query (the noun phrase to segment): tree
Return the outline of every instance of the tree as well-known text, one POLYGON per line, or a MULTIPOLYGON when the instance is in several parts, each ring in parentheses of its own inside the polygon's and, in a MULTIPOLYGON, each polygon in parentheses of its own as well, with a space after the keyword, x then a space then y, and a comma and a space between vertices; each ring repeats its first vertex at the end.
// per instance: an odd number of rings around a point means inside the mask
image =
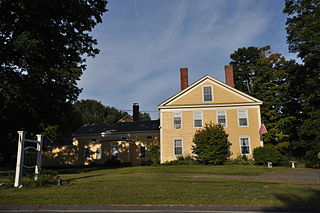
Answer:
POLYGON ((295 92, 297 96, 296 98, 300 100, 302 108, 300 113, 301 121, 301 126, 296 130, 299 137, 294 146, 295 154, 302 156, 309 150, 313 150, 320 146, 320 131, 319 127, 320 119, 320 111, 319 107, 320 99, 320 23, 320 2, 317 0, 286 0, 284 11, 288 16, 286 24, 287 24, 287 41, 289 45, 289 52, 298 53, 298 57, 302 59, 303 63, 302 67, 299 71, 299 75, 294 80, 300 84, 298 84, 300 91, 295 92))
POLYGON ((98 43, 89 33, 96 25, 102 21, 102 15, 106 10, 107 0, 89 0, 47 1, 35 0, 31 1, 23 0, 1 0, 0 5, 0 108, 1 149, 1 154, 7 157, 12 155, 15 151, 17 130, 27 130, 34 133, 39 133, 49 126, 59 125, 60 131, 71 107, 71 103, 76 100, 81 90, 77 86, 77 82, 85 68, 85 57, 94 57, 99 51, 93 46, 98 43))
POLYGON ((230 65, 231 63, 234 67, 234 72, 235 88, 240 90, 248 94, 251 94, 253 85, 253 82, 256 76, 255 69, 258 59, 262 58, 266 57, 265 56, 268 52, 270 48, 270 46, 263 47, 263 48, 254 47, 250 46, 252 47, 245 47, 237 49, 235 52, 230 55, 231 60, 230 65))
POLYGON ((264 135, 264 142, 269 143, 276 144, 289 141, 289 135, 288 128, 296 121, 295 117, 287 113, 287 100, 291 97, 288 97, 288 78, 289 74, 288 70, 296 65, 294 61, 286 61, 284 57, 277 53, 274 54, 271 54, 267 57, 258 59, 257 64, 254 68, 256 77, 253 82, 252 95, 257 98, 263 101, 263 105, 261 107, 261 111, 262 119, 268 129, 268 133, 264 135))
POLYGON ((113 107, 105 106, 100 102, 95 100, 80 100, 82 101, 78 101, 72 106, 74 107, 74 111, 80 115, 81 119, 81 124, 89 124, 100 123, 105 122, 112 123, 116 122, 128 114, 126 112, 120 111, 113 107))
POLYGON ((212 123, 208 123, 210 124, 205 124, 205 128, 197 130, 194 136, 193 141, 194 145, 192 147, 193 153, 196 154, 196 158, 200 163, 207 164, 211 164, 215 165, 222 164, 227 160, 230 155, 230 148, 231 144, 228 140, 228 134, 224 130, 224 129, 220 124, 216 125, 212 123))

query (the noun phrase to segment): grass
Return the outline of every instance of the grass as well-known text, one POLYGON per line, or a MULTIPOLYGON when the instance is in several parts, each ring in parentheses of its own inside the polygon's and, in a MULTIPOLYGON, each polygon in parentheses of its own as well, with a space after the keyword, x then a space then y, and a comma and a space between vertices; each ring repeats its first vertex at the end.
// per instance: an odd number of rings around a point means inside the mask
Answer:
MULTIPOLYGON (((234 205, 267 206, 287 206, 298 205, 302 206, 319 205, 320 195, 320 186, 311 184, 296 184, 266 181, 246 180, 233 180, 222 178, 207 178, 185 177, 169 174, 205 174, 254 176, 267 173, 271 171, 293 171, 286 168, 279 168, 269 169, 261 167, 251 166, 161 166, 135 167, 115 169, 100 169, 96 170, 88 169, 76 169, 60 170, 60 177, 64 180, 65 184, 61 186, 57 186, 34 188, 24 188, 20 189, 10 188, 0 188, 0 205, 15 204, 130 204, 178 204, 201 205, 234 205)), ((0 182, 4 182, 5 178, 2 173, 0 177, 0 182)))

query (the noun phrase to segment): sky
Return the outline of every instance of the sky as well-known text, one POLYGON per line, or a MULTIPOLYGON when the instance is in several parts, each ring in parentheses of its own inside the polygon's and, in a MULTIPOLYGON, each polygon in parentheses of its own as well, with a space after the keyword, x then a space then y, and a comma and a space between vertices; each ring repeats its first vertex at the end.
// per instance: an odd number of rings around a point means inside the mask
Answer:
POLYGON ((87 59, 87 68, 77 85, 83 89, 78 99, 94 99, 100 101, 105 105, 128 111, 131 115, 132 103, 139 103, 141 111, 149 112, 153 119, 158 119, 159 115, 157 105, 180 91, 180 68, 185 67, 189 68, 189 85, 205 75, 209 75, 225 83, 224 66, 230 62, 230 55, 239 48, 253 46, 262 47, 268 45, 272 47, 271 51, 280 53, 288 59, 295 59, 295 55, 288 53, 285 27, 286 15, 282 13, 284 6, 284 0, 109 0, 107 7, 110 10, 103 15, 103 22, 95 27, 91 34, 97 39, 100 52, 96 57, 87 59))

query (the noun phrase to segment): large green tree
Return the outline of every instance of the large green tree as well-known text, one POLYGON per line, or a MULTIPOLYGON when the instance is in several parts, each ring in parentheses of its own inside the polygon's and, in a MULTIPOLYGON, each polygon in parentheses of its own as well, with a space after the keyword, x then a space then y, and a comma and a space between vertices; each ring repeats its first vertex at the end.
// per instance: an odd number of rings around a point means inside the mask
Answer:
POLYGON ((303 62, 302 69, 300 69, 298 74, 294 80, 296 81, 300 91, 296 91, 297 97, 302 106, 301 115, 301 126, 297 128, 297 131, 299 138, 296 142, 294 148, 296 154, 302 155, 307 151, 316 149, 320 151, 320 111, 319 107, 320 99, 320 0, 286 0, 285 3, 284 13, 288 14, 287 23, 287 41, 289 45, 289 52, 297 53, 303 62))
POLYGON ((76 102, 75 102, 73 106, 74 107, 74 111, 80 115, 81 120, 81 124, 91 124, 96 123, 107 122, 111 123, 116 122, 128 114, 113 107, 105 106, 100 102, 95 100, 81 100, 76 102))
POLYGON ((0 127, 1 153, 6 158, 15 152, 16 146, 12 141, 16 141, 16 130, 27 130, 31 132, 40 132, 49 127, 58 125, 60 129, 65 123, 66 118, 71 109, 71 103, 76 100, 78 95, 82 91, 77 86, 77 81, 85 69, 85 57, 95 57, 99 50, 93 46, 98 42, 89 34, 96 24, 102 22, 102 15, 106 10, 107 0, 50 0, 46 1, 38 0, 1 0, 0 5, 0 127))
POLYGON ((289 61, 279 54, 270 52, 270 46, 266 46, 261 48, 256 47, 240 48, 231 55, 231 64, 234 64, 234 73, 237 79, 243 79, 243 80, 235 82, 235 87, 242 91, 247 93, 263 101, 263 105, 261 107, 262 120, 266 125, 268 132, 264 137, 264 142, 275 144, 285 142, 287 145, 290 139, 291 131, 294 131, 296 126, 301 108, 301 103, 297 100, 295 92, 297 91, 294 84, 297 79, 292 77, 292 75, 296 75, 299 67, 293 60, 289 61))
POLYGON ((289 70, 295 68, 296 63, 293 61, 287 61, 281 54, 275 53, 276 54, 271 54, 267 57, 261 58, 257 60, 257 65, 253 68, 256 76, 253 83, 252 94, 255 97, 263 101, 263 105, 261 107, 261 112, 262 120, 265 124, 268 130, 268 133, 264 135, 264 142, 269 143, 276 144, 284 142, 288 143, 289 139, 289 131, 288 127, 292 126, 296 119, 295 117, 289 114, 287 107, 289 97, 288 96, 288 84, 289 70))

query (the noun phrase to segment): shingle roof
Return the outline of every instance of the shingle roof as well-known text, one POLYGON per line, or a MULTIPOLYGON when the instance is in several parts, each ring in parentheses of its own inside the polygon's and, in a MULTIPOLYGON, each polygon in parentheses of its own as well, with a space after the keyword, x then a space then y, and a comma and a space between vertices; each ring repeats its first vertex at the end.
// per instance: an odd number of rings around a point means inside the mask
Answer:
POLYGON ((91 125, 85 125, 81 127, 74 132, 73 133, 74 137, 76 135, 88 134, 103 133, 101 132, 111 131, 112 133, 123 132, 144 131, 146 131, 159 130, 160 122, 160 120, 152 120, 150 121, 140 121, 128 122, 108 123, 99 123, 91 125))

